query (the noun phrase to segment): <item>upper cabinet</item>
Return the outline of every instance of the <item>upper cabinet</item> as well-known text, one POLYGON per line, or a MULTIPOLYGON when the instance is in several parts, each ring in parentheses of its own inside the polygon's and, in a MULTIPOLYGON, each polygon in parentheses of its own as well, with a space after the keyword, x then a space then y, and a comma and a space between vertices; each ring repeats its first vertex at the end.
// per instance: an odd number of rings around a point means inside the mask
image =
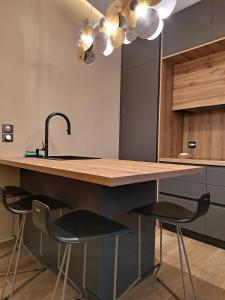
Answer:
POLYGON ((212 39, 216 39, 218 38, 225 37, 225 1, 223 0, 213 0, 213 18, 212 35, 212 39))
POLYGON ((128 45, 124 45, 123 48, 122 55, 123 65, 124 69, 127 69, 139 66, 150 62, 154 60, 159 60, 160 56, 160 40, 159 38, 151 42, 147 40, 138 39, 134 42, 128 45))
MULTIPOLYGON (((212 21, 212 0, 204 0, 176 14, 171 17, 166 21, 163 36, 164 34, 163 43, 163 56, 167 56, 174 53, 186 50, 191 48, 211 41, 212 21)), ((221 14, 224 19, 224 10, 222 10, 221 14)), ((218 0, 218 2, 225 2, 224 0, 218 0)), ((225 3, 222 4, 225 6, 225 3)), ((225 26, 224 29, 225 32, 225 26)))

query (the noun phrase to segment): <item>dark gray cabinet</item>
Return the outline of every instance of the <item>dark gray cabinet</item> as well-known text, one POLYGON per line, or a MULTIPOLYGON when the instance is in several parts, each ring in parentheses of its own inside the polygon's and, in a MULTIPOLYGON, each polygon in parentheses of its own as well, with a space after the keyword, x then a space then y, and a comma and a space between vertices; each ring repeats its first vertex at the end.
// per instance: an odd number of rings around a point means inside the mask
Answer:
POLYGON ((211 203, 213 203, 223 205, 225 206, 225 187, 209 185, 207 185, 207 192, 209 192, 211 196, 211 203))
POLYGON ((225 241, 225 207, 219 206, 211 205, 208 213, 206 216, 206 235, 225 241))
POLYGON ((176 195, 183 197, 197 198, 204 193, 209 192, 211 196, 211 201, 209 211, 206 216, 192 223, 182 225, 183 228, 214 238, 225 241, 225 171, 225 167, 211 167, 209 166, 204 168, 202 172, 200 173, 187 176, 182 176, 171 179, 161 180, 159 186, 159 192, 164 194, 159 194, 159 201, 167 201, 181 205, 192 211, 196 209, 197 201, 190 201, 186 199, 172 197, 176 195), (165 193, 171 194, 166 196, 165 193))
MULTIPOLYGON (((151 41, 146 40, 138 39, 134 42, 128 45, 124 45, 122 50, 122 54, 123 66, 125 70, 145 64, 150 62, 154 60, 159 60, 160 56, 160 50, 159 52, 160 43, 160 39, 158 38, 157 40, 151 41)), ((157 75, 158 71, 156 74, 157 75)))
POLYGON ((123 48, 122 59, 122 77, 121 81, 122 85, 121 94, 121 112, 120 135, 120 159, 127 159, 145 161, 156 161, 157 151, 157 134, 158 112, 159 86, 159 40, 153 42, 140 40, 138 38, 130 47, 124 46, 123 48))
POLYGON ((171 179, 161 180, 160 183, 159 188, 160 192, 172 194, 180 196, 189 197, 189 198, 198 199, 202 194, 206 193, 206 185, 192 182, 175 180, 171 179))
POLYGON ((212 38, 213 40, 218 38, 225 37, 225 1, 223 0, 213 0, 213 13, 212 32, 212 38))
POLYGON ((165 56, 197 46, 211 41, 212 13, 212 0, 204 0, 170 17, 165 23, 163 38, 163 55, 165 56))

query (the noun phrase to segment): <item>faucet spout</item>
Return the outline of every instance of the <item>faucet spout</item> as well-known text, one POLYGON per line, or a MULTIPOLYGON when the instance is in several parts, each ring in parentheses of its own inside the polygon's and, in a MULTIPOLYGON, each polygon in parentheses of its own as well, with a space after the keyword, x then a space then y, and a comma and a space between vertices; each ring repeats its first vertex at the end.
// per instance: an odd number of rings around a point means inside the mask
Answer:
POLYGON ((51 113, 46 119, 45 124, 45 154, 45 158, 48 158, 49 150, 49 124, 51 119, 55 116, 59 116, 65 119, 65 120, 67 124, 67 130, 66 130, 68 135, 71 135, 71 124, 69 119, 65 114, 58 112, 53 112, 55 113, 51 113))

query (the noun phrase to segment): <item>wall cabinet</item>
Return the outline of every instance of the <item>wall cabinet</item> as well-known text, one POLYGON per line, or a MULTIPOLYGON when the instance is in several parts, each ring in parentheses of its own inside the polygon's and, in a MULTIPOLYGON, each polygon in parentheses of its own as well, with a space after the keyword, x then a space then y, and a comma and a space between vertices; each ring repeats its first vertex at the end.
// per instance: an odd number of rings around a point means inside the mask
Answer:
POLYGON ((167 56, 174 53, 178 52, 200 45, 211 41, 211 34, 212 12, 212 0, 204 0, 172 16, 166 21, 164 29, 163 38, 163 56, 167 56))
POLYGON ((213 13, 212 32, 212 38, 213 40, 216 39, 223 37, 225 37, 225 19, 224 15, 225 9, 225 1, 223 0, 213 0, 213 13))

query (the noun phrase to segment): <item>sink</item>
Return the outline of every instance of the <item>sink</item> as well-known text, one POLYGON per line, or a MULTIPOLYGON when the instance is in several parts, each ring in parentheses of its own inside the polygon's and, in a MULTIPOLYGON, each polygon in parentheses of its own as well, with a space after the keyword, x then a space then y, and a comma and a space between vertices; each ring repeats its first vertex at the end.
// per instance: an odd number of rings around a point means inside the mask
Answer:
POLYGON ((46 159, 55 160, 81 160, 96 159, 100 159, 98 158, 91 157, 75 156, 50 156, 46 159))

